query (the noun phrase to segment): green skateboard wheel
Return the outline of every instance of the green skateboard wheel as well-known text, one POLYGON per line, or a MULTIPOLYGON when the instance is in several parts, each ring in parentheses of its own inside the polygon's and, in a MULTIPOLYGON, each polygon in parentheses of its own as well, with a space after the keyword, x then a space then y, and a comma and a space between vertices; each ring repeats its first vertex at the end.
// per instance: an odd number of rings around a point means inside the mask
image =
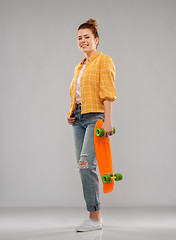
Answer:
MULTIPOLYGON (((104 134, 104 129, 102 128, 97 128, 96 131, 96 135, 100 137, 102 137, 104 134)), ((116 132, 116 130, 114 126, 113 128, 113 134, 117 133, 116 132)))
POLYGON ((104 183, 111 182, 112 180, 110 175, 109 174, 105 174, 102 178, 102 179, 104 183))
POLYGON ((120 173, 118 173, 114 174, 115 178, 116 176, 115 181, 119 181, 123 179, 123 175, 120 173))

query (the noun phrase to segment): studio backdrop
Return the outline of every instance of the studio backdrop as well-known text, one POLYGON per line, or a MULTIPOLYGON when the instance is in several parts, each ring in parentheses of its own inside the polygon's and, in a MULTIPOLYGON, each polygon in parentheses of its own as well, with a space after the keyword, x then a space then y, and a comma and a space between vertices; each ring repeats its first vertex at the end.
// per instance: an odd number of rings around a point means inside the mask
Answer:
POLYGON ((77 43, 77 30, 79 25, 91 18, 96 19, 100 38, 97 51, 110 56, 116 67, 116 74, 115 83, 117 94, 117 100, 112 103, 112 123, 118 132, 110 137, 114 172, 121 172, 124 177, 123 181, 115 183, 114 192, 105 195, 102 190, 102 184, 100 180, 100 196, 103 207, 138 206, 176 206, 176 192, 175 188, 176 148, 175 143, 176 129, 175 125, 176 121, 176 79, 175 66, 176 52, 175 48, 176 36, 176 1, 167 0, 112 0, 108 1, 96 0, 91 1, 29 0, 0 0, 0 164, 0 206, 49 206, 84 207, 82 188, 77 166, 71 125, 67 121, 67 115, 70 105, 69 86, 74 75, 74 68, 85 56, 79 49, 77 43))

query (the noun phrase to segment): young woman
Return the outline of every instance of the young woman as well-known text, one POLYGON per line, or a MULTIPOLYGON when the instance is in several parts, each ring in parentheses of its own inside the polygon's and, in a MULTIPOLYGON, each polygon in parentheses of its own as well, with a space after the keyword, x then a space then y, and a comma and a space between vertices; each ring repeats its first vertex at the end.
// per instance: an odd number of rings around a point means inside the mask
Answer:
POLYGON ((81 51, 85 54, 85 58, 75 67, 75 74, 70 86, 70 91, 71 103, 70 110, 67 116, 67 121, 72 127, 76 153, 77 162, 82 184, 84 197, 87 209, 89 212, 89 217, 84 220, 82 224, 77 227, 75 231, 86 231, 102 229, 101 206, 99 196, 99 183, 97 169, 97 164, 94 146, 94 128, 96 123, 99 119, 103 120, 104 138, 113 135, 113 127, 111 121, 111 103, 116 100, 116 91, 114 82, 115 80, 115 66, 110 56, 106 55, 101 52, 97 52, 97 47, 99 43, 99 36, 97 30, 97 24, 96 20, 90 19, 79 26, 77 32, 78 46, 81 51))

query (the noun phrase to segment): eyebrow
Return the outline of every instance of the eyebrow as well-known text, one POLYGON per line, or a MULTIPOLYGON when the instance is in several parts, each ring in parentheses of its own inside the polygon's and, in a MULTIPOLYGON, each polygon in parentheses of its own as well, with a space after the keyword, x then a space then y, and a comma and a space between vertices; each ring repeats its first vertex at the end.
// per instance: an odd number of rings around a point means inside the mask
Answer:
MULTIPOLYGON (((89 36, 89 34, 85 34, 84 36, 89 36)), ((80 35, 77 37, 82 37, 80 35)))

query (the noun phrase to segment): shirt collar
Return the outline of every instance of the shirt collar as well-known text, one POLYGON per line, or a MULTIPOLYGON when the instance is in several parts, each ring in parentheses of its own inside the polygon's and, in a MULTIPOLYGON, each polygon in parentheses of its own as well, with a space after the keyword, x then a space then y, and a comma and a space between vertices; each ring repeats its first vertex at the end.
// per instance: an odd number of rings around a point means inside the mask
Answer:
MULTIPOLYGON (((102 54, 101 50, 100 52, 98 52, 93 55, 86 60, 89 61, 91 62, 92 61, 98 56, 102 54)), ((79 65, 82 65, 86 59, 86 56, 81 62, 79 65)))

